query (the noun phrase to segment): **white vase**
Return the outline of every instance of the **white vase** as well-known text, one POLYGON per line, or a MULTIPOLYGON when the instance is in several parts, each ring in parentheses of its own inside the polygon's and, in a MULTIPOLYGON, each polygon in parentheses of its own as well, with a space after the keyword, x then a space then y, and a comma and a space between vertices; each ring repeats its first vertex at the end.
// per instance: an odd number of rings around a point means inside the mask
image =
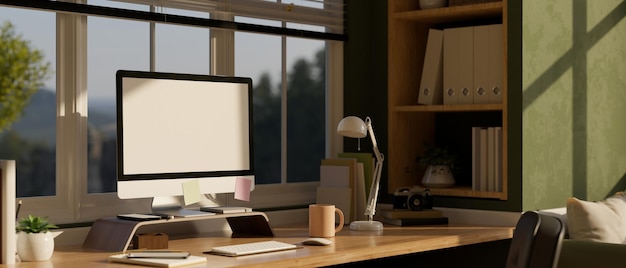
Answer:
POLYGON ((448 4, 448 0, 419 0, 420 8, 422 9, 426 9, 437 8, 446 7, 448 4))
POLYGON ((19 256, 22 261, 45 261, 50 259, 54 250, 54 238, 62 232, 29 233, 19 232, 17 239, 17 252, 19 256))
POLYGON ((452 186, 456 183, 451 170, 448 165, 431 165, 427 167, 422 180, 422 184, 426 187, 429 188, 443 188, 452 186))

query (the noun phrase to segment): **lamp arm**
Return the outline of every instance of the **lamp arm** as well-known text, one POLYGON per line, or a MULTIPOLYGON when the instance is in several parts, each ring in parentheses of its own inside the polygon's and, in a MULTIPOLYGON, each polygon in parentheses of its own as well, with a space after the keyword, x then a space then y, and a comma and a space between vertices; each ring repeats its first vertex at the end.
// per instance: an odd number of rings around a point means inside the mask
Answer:
POLYGON ((383 164, 382 161, 377 161, 374 172, 373 180, 371 185, 367 203, 367 208, 366 206, 365 215, 367 216, 369 221, 372 221, 376 211, 376 205, 378 197, 380 179, 381 175, 382 167, 383 164))
POLYGON ((377 159, 374 171, 373 178, 369 193, 368 198, 365 214, 368 218, 369 221, 372 221, 375 214, 377 200, 378 198, 379 187, 383 164, 384 159, 384 155, 380 153, 374 133, 370 118, 368 116, 366 119, 366 126, 371 139, 373 145, 373 149, 376 159, 377 159))

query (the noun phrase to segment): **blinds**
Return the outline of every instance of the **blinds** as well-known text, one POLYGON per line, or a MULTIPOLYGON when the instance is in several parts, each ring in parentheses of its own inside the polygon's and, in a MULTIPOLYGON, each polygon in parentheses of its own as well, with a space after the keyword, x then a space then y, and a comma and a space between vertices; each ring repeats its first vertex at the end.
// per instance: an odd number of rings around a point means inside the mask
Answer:
POLYGON ((247 0, 110 0, 112 1, 123 2, 156 7, 154 12, 159 13, 168 14, 168 9, 175 9, 192 11, 197 12, 205 12, 211 15, 211 18, 236 18, 238 17, 260 19, 271 22, 288 23, 281 28, 291 28, 289 23, 298 24, 300 27, 305 26, 314 26, 306 28, 321 29, 312 31, 340 34, 343 34, 344 24, 344 7, 343 0, 293 0, 289 1, 247 0))

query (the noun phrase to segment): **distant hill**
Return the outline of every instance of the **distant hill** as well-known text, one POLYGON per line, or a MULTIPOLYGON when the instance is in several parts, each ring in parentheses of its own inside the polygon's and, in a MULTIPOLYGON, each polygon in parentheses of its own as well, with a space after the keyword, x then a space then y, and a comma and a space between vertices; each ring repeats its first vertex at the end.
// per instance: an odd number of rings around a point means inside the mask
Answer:
MULTIPOLYGON (((49 144, 54 144, 56 137, 56 93, 49 90, 42 89, 37 91, 32 97, 24 112, 19 120, 11 126, 11 129, 17 132, 23 137, 32 140, 39 140, 47 142, 49 144)), ((89 121, 90 127, 94 127, 107 136, 111 137, 115 135, 116 120, 115 109, 115 104, 112 99, 110 102, 94 102, 89 109, 89 121)))

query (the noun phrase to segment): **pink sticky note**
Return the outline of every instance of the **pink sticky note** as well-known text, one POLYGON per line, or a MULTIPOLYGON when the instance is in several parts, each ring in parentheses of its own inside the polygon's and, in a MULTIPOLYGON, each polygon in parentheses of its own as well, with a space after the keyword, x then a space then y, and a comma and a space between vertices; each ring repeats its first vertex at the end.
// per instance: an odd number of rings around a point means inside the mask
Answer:
POLYGON ((250 199, 251 180, 246 179, 241 177, 240 177, 236 179, 236 182, 234 196, 235 199, 245 201, 249 201, 250 199))

